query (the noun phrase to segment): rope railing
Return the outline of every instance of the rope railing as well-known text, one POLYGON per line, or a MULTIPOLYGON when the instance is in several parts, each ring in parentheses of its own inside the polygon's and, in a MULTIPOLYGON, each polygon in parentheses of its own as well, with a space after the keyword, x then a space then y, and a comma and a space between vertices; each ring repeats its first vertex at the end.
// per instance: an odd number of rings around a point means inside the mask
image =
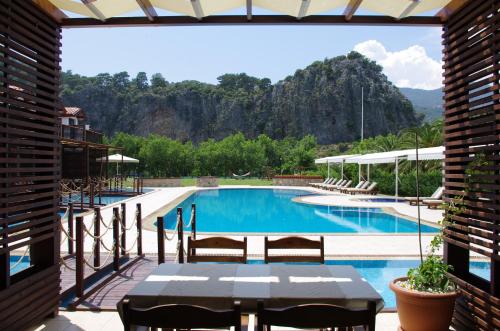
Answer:
POLYGON ((18 266, 23 262, 23 260, 27 255, 30 249, 30 246, 28 245, 21 256, 19 258, 13 265, 9 265, 10 269, 11 270, 15 269, 18 266))
POLYGON ((104 269, 111 265, 114 271, 120 270, 120 249, 123 255, 128 254, 137 248, 137 254, 142 257, 142 213, 140 204, 136 204, 136 211, 134 219, 131 224, 127 227, 126 221, 125 204, 122 204, 122 211, 121 214, 118 207, 113 208, 113 213, 110 221, 106 222, 103 217, 99 207, 94 208, 94 215, 90 224, 85 222, 82 216, 76 217, 75 228, 75 232, 73 236, 61 226, 62 230, 68 241, 75 242, 76 250, 74 268, 61 258, 61 265, 75 272, 76 283, 75 288, 76 296, 81 298, 84 294, 84 286, 85 266, 96 272, 104 269), (128 248, 124 240, 124 236, 133 229, 135 225, 136 231, 135 239, 128 248), (84 254, 85 242, 92 240, 90 254, 84 254), (112 231, 111 242, 105 243, 110 231, 112 231), (106 252, 101 263, 101 249, 106 252), (122 238, 120 238, 120 230, 122 233, 122 238), (101 226, 105 228, 101 231, 101 226))
POLYGON ((157 227, 158 260, 158 264, 165 263, 165 239, 168 241, 173 241, 177 233, 177 243, 175 253, 175 260, 180 263, 184 263, 184 256, 187 256, 187 252, 184 246, 184 228, 188 228, 191 227, 191 238, 195 239, 196 235, 196 209, 195 204, 192 204, 190 220, 186 225, 183 220, 182 208, 177 208, 177 214, 176 223, 173 229, 165 230, 165 222, 163 217, 158 217, 156 225, 157 227), (170 231, 171 231, 171 236, 169 236, 170 231))

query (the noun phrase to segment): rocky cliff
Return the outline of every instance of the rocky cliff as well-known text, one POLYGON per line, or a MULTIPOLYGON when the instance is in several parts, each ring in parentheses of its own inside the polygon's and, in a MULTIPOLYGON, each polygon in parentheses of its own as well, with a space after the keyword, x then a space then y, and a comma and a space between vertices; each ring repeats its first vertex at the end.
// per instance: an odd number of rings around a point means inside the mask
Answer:
POLYGON ((86 77, 67 72, 63 74, 62 98, 65 106, 77 106, 85 109, 91 126, 110 135, 119 131, 142 135, 154 133, 185 141, 190 140, 196 143, 211 138, 220 139, 230 134, 241 131, 248 137, 254 137, 262 133, 278 139, 288 136, 301 137, 307 134, 315 134, 320 144, 327 144, 357 140, 360 136, 361 102, 361 87, 364 91, 365 137, 399 131, 403 128, 416 125, 417 121, 412 105, 383 74, 380 66, 357 53, 353 52, 345 56, 341 56, 316 62, 273 85, 268 79, 260 79, 241 74, 227 74, 219 77, 219 84, 215 85, 191 81, 170 83, 157 73, 149 81, 144 73, 138 74, 136 78, 130 80, 126 72, 113 75, 103 74, 93 77, 86 77))

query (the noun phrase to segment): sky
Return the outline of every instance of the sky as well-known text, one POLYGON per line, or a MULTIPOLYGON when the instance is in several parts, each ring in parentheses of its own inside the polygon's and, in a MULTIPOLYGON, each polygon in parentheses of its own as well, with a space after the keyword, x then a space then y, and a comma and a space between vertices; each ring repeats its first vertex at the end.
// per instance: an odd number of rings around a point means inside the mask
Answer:
POLYGON ((422 27, 323 26, 196 26, 174 27, 106 28, 63 29, 62 70, 69 70, 82 75, 91 76, 104 72, 113 73, 128 71, 132 78, 142 70, 149 75, 160 73, 170 82, 193 80, 217 84, 217 77, 226 73, 244 73, 261 78, 268 77, 274 83, 318 60, 344 55, 353 50, 358 51, 381 65, 389 79, 398 86, 427 89, 440 88, 442 79, 441 28, 422 27))

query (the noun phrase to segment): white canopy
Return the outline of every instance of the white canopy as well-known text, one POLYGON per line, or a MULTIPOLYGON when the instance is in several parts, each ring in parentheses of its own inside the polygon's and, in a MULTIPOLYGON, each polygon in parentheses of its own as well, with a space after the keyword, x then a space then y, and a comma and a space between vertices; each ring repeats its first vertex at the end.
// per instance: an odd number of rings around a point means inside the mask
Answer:
MULTIPOLYGON (((376 164, 395 163, 395 174, 396 178, 395 185, 395 195, 398 196, 399 172, 399 161, 405 159, 412 161, 412 160, 416 160, 416 149, 407 149, 405 150, 399 150, 386 152, 372 153, 361 155, 346 155, 327 157, 316 160, 317 163, 342 163, 342 178, 343 176, 343 163, 355 163, 359 164, 358 173, 359 180, 361 180, 361 165, 366 164, 364 165, 376 164), (321 160, 321 162, 317 162, 317 161, 321 160)), ((431 160, 444 159, 444 146, 436 146, 438 147, 423 148, 419 148, 419 160, 431 160)), ((369 177, 369 168, 368 169, 368 179, 369 177)), ((328 174, 330 173, 328 168, 328 174)))
MULTIPOLYGON (((419 154, 419 160, 439 160, 444 159, 444 155, 445 147, 443 146, 437 146, 439 147, 421 148, 420 148, 418 152, 419 154)), ((416 160, 416 156, 415 149, 413 149, 412 152, 407 155, 407 159, 412 161, 416 160)))
MULTIPOLYGON (((139 163, 139 160, 119 154, 115 154, 108 156, 107 160, 108 160, 109 163, 139 163)), ((106 157, 96 158, 97 163, 98 162, 106 162, 106 157)))
MULTIPOLYGON (((147 9, 149 15, 156 14, 155 8, 165 10, 173 13, 200 18, 240 8, 246 8, 248 1, 240 0, 149 0, 150 7, 142 9, 147 9)), ((111 17, 121 16, 141 10, 141 6, 141 1, 133 0, 100 0, 86 1, 64 0, 49 0, 53 5, 65 11, 84 16, 104 20, 111 17)), ((253 0, 250 5, 275 12, 300 18, 309 15, 315 15, 334 10, 352 10, 352 0, 320 0, 314 1, 292 0, 253 0)), ((363 0, 358 2, 359 9, 397 18, 402 18, 441 9, 452 0, 363 0)))

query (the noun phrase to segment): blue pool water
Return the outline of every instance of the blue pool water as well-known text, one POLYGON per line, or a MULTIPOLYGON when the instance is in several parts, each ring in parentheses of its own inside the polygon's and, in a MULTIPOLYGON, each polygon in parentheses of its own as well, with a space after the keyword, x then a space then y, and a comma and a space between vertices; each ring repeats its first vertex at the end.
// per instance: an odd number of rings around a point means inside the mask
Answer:
MULTIPOLYGON (((310 192, 298 190, 268 189, 215 189, 196 192, 177 206, 183 208, 183 217, 186 224, 190 220, 191 204, 196 203, 197 232, 247 233, 417 233, 417 223, 406 219, 385 213, 379 208, 330 207, 298 203, 291 201, 294 197, 312 194, 310 192)), ((165 228, 173 229, 176 223, 176 211, 174 207, 165 217, 165 228)), ((422 224, 422 233, 435 233, 437 229, 422 224)))
POLYGON ((11 256, 10 259, 10 265, 12 269, 10 270, 10 274, 12 275, 21 271, 29 267, 30 265, 30 261, 28 256, 23 257, 21 262, 17 263, 21 257, 22 256, 11 256))
MULTIPOLYGON (((395 308, 396 305, 394 293, 389 288, 389 282, 396 278, 406 276, 409 269, 418 266, 419 262, 418 260, 328 260, 324 262, 329 265, 352 265, 360 274, 383 298, 385 302, 385 308, 395 308)), ((484 278, 489 274, 489 268, 487 263, 483 262, 471 262, 470 267, 470 271, 475 274, 480 275, 484 278)), ((265 263, 261 260, 251 260, 247 263, 256 264, 260 264, 265 263)))

